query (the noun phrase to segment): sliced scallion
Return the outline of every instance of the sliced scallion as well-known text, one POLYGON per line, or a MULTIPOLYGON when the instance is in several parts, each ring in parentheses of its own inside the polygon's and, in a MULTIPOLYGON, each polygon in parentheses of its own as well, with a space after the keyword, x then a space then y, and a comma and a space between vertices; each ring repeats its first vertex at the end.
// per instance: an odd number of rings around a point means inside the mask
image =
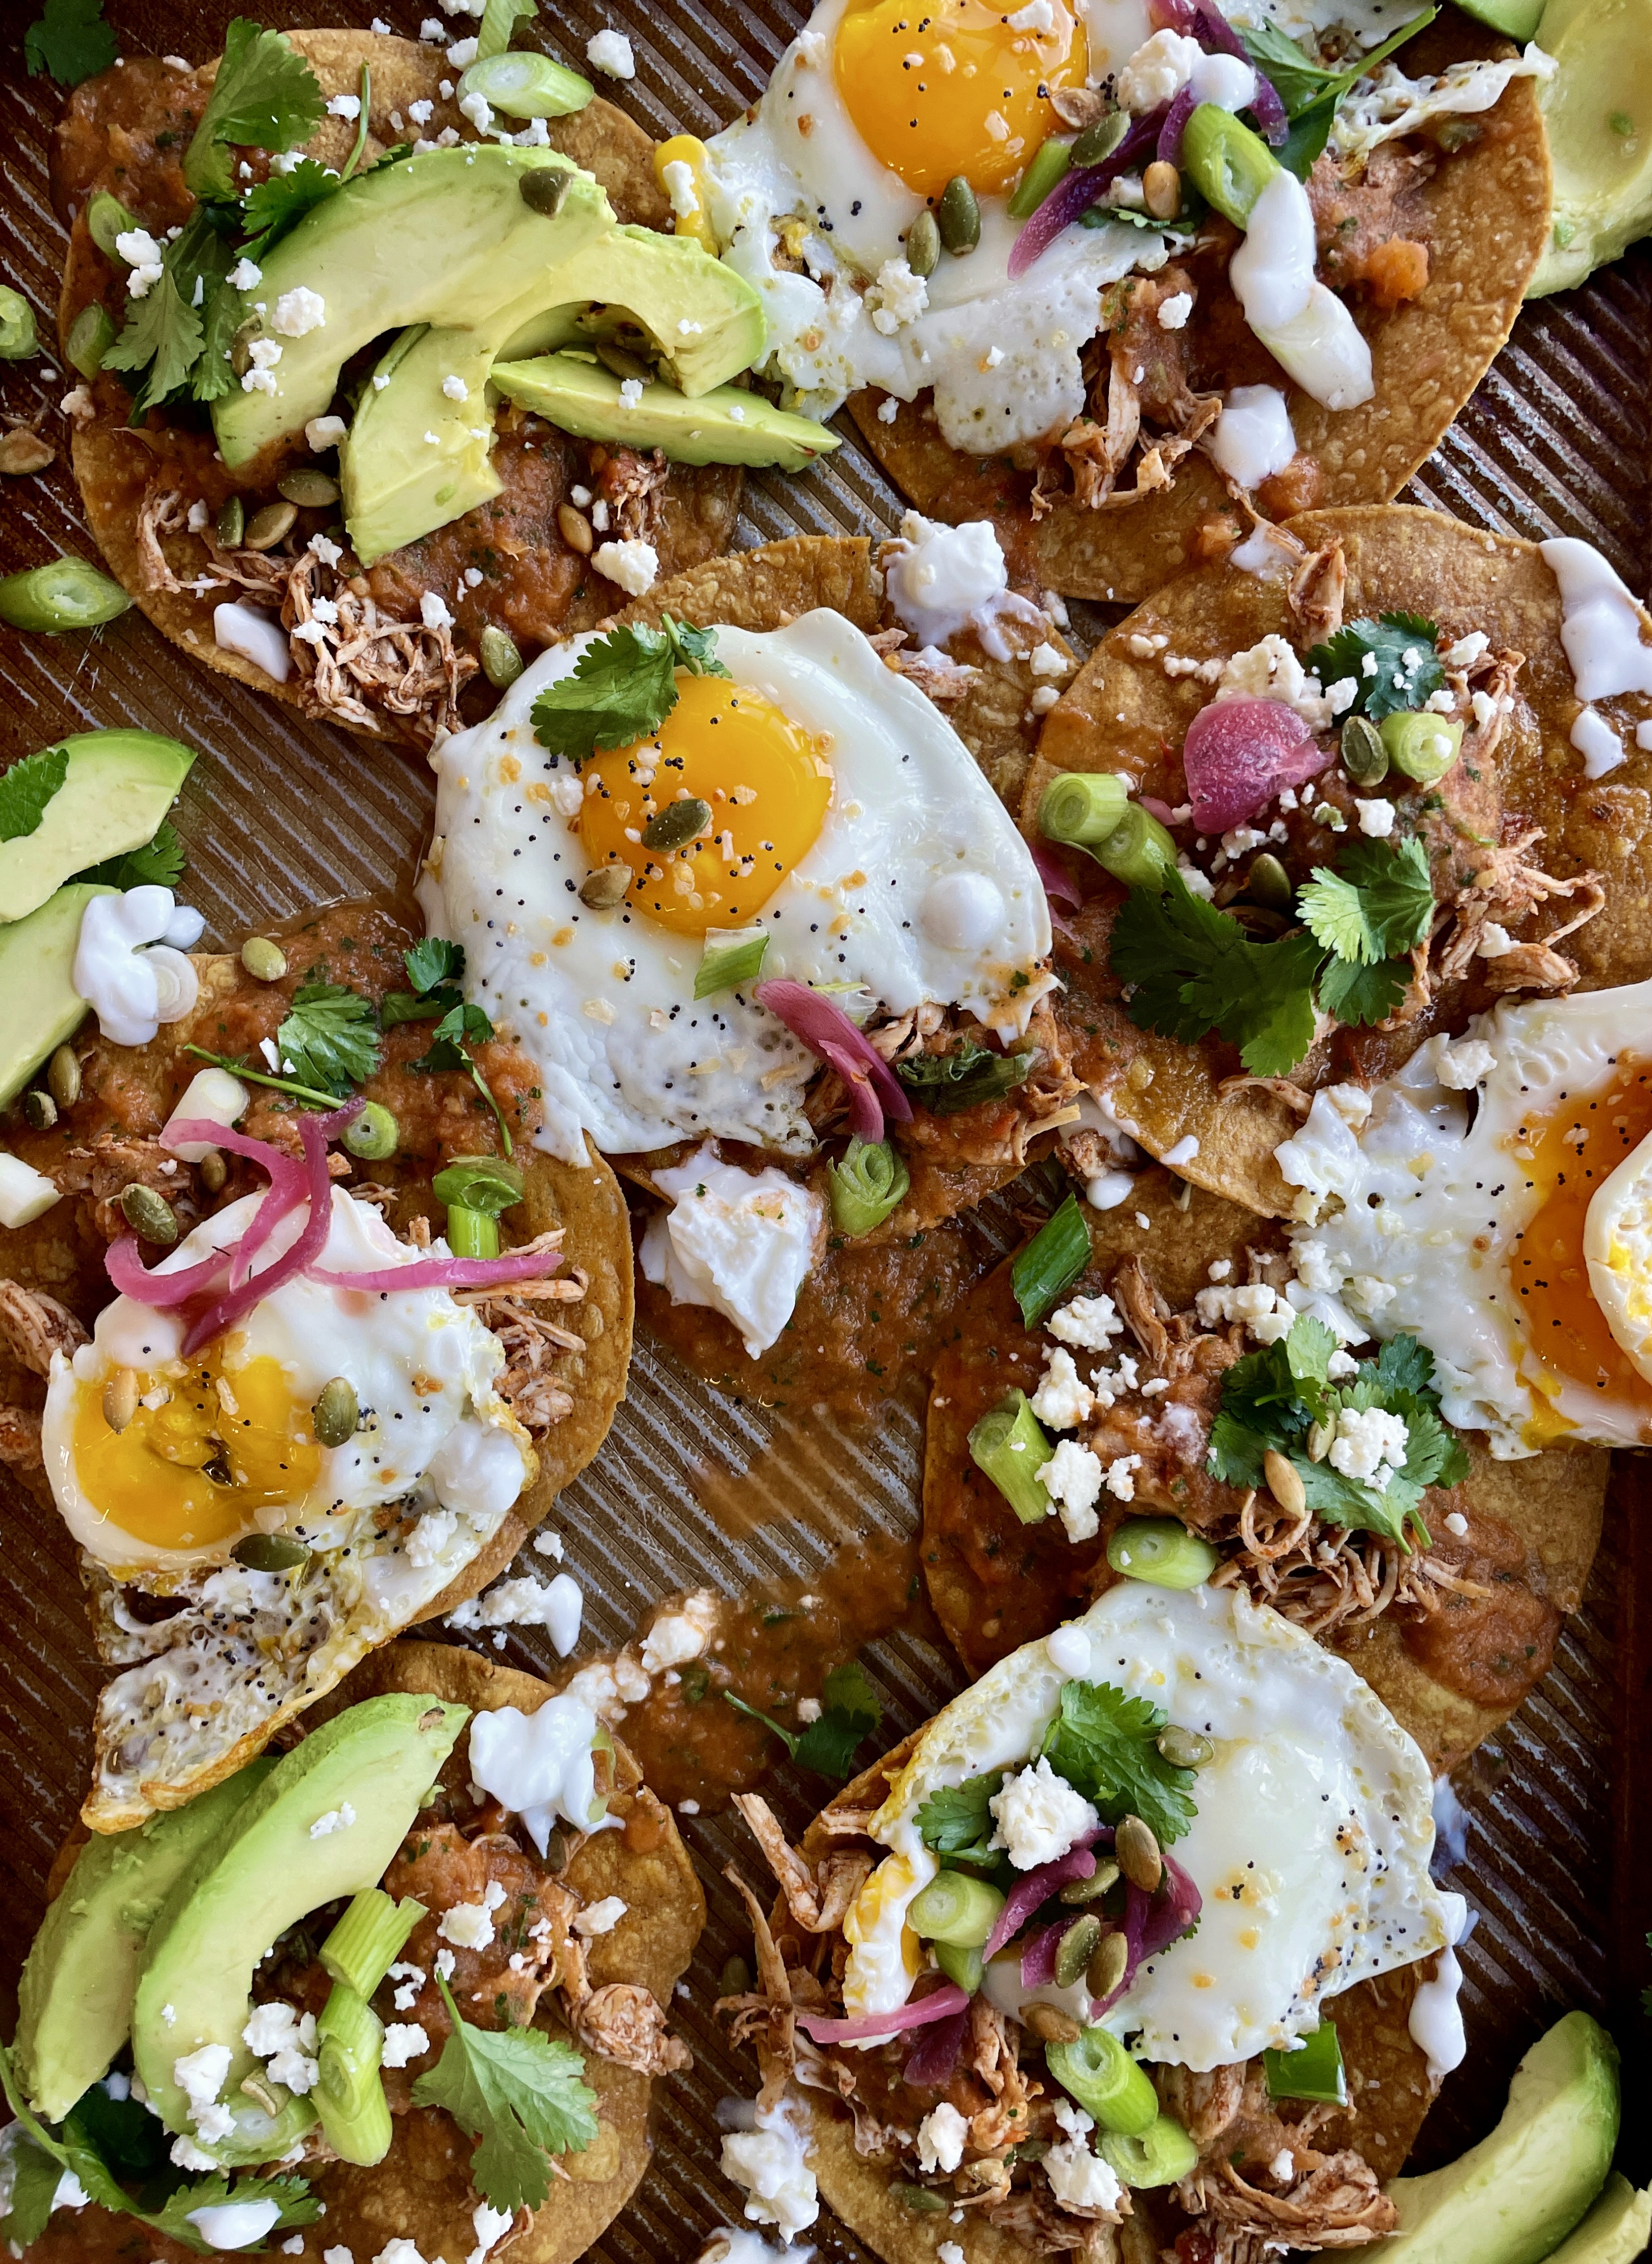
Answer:
POLYGON ((828 1181, 834 1224, 838 1231, 854 1239, 869 1233, 900 1206, 909 1188, 910 1176, 905 1161, 889 1142, 870 1143, 853 1136, 842 1158, 829 1166, 828 1181))
POLYGON ((1431 786, 1441 779, 1458 759, 1464 730, 1462 719, 1424 711, 1396 711, 1383 717, 1379 726, 1380 739, 1395 768, 1417 783, 1431 786))
POLYGON ((118 258, 117 238, 122 234, 131 232, 137 225, 134 218, 115 196, 105 191, 100 191, 92 199, 87 213, 89 232, 99 250, 110 259, 118 258))
POLYGON ((1246 229, 1258 198, 1280 166, 1264 142, 1234 115, 1212 104, 1201 103, 1191 112, 1184 130, 1181 170, 1209 203, 1236 227, 1246 229))
POLYGON ((1150 2079, 1119 2040, 1100 2026, 1090 2026, 1072 2043, 1046 2044, 1046 2064, 1057 2081, 1092 2116, 1102 2130, 1137 2136, 1151 2129, 1158 2115, 1158 2101, 1150 2079))
POLYGON ((1004 1896, 987 1881, 955 1870, 943 1869, 914 1898, 908 1911, 908 1921, 921 1939, 965 1948, 979 1948, 988 1940, 1006 1901, 1004 1896))
POLYGON ((419 1918, 425 1914, 424 1905, 410 1898, 398 1902, 377 1887, 359 1892, 329 1934, 319 1952, 320 1963, 331 1977, 365 2000, 371 1998, 399 1956, 419 1918))
POLYGON ((1036 1328, 1083 1274, 1091 1257, 1089 1230, 1076 1197, 1069 1194, 1057 1210, 1015 1259, 1011 1272, 1012 1288, 1026 1328, 1036 1328))
POLYGON ((546 55, 526 50, 495 54, 471 63, 460 83, 461 99, 478 93, 493 107, 512 117, 552 119, 577 112, 592 102, 596 91, 589 81, 546 55))
POLYGON ((1165 871, 1176 867, 1176 845, 1168 830, 1137 802, 1130 801, 1126 780, 1109 773, 1066 773, 1054 780, 1042 798, 1038 818, 1039 829, 1047 839, 1082 848, 1127 886, 1163 886, 1165 871))
POLYGON ((1176 2184, 1193 2168, 1199 2158, 1198 2149, 1180 2122, 1162 2115, 1141 2134, 1104 2130, 1098 2133, 1098 2149, 1123 2184, 1137 2190, 1176 2184))
POLYGON ((999 1491, 1022 1523, 1039 1523, 1051 1513, 1052 1504, 1036 1473, 1051 1459, 1052 1448, 1023 1391, 1017 1390, 975 1424, 967 1437, 971 1459, 999 1491))
POLYGON ((393 2128, 380 2072, 384 2031, 382 2024, 362 1996, 344 1984, 336 1983, 317 2023, 319 2072, 313 2095, 326 2137, 342 2160, 367 2167, 382 2160, 389 2149, 393 2128))
POLYGON ((1211 1544, 1172 1518, 1134 1519, 1121 1525, 1109 1539, 1106 1554, 1110 1567, 1123 1576, 1174 1590, 1190 1590, 1206 1582, 1220 1561, 1211 1544))
POLYGON ((82 308, 71 325, 66 344, 67 359, 81 376, 90 381, 99 374, 105 357, 116 335, 111 318, 102 306, 94 302, 82 308))
POLYGON ((118 584, 81 558, 67 556, 0 579, 0 620, 18 629, 38 632, 59 632, 93 627, 113 620, 129 609, 134 601, 118 584))
POLYGON ((509 47, 518 22, 533 18, 537 13, 537 0, 487 0, 477 35, 477 60, 487 59, 502 53, 509 47))
POLYGON ((754 981, 760 976, 770 938, 766 928, 707 931, 701 962, 696 975, 693 996, 699 1000, 754 981))
POLYGON ((1051 134, 1040 144, 1008 203, 1009 216, 1020 221, 1030 218, 1070 168, 1072 140, 1051 134))
POLYGON ((1346 2105, 1348 2096, 1345 2073, 1337 2028, 1331 2019, 1322 2017, 1319 2026, 1302 2039, 1297 2049, 1289 2050, 1268 2049, 1262 2054, 1269 2096, 1275 2100, 1297 2100, 1326 2104, 1346 2105))
POLYGON ((980 1946, 963 1946, 937 1941, 932 1946, 937 1965, 947 1978, 973 1996, 982 1988, 984 1972, 983 1958, 980 1946))
POLYGON ((36 323, 33 308, 21 294, 9 287, 0 286, 0 359, 21 359, 35 355, 39 350, 36 323))

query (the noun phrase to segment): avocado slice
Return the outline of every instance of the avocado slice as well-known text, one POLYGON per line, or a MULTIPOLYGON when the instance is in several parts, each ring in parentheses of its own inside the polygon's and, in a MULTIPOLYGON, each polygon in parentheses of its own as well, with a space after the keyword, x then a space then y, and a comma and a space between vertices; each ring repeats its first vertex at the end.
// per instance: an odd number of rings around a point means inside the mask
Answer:
POLYGON ((132 1832, 93 1837, 82 1850, 30 1948, 18 1985, 19 2015, 14 2046, 16 2065, 32 2110, 47 2122, 59 2122, 84 2092, 105 2073, 127 2038, 140 1958, 154 1919, 183 1872, 226 1825, 275 1763, 261 1758, 179 1810, 160 1813, 132 1832))
POLYGON ((416 1694, 393 1694, 366 1701, 332 1718, 279 1760, 221 1833, 178 1881, 150 1930, 137 1982, 132 2023, 134 2063, 163 2122, 174 2134, 191 2131, 190 2102, 174 2074, 177 2061, 209 2045, 228 2048, 230 2065, 217 2096, 235 2115, 236 2130, 208 2149, 226 2163, 271 2159, 315 2118, 314 2105, 261 2079, 259 2087, 281 2110, 272 2118, 240 2089, 258 2065, 243 2041, 256 1968, 279 1936, 317 1906, 374 1887, 398 1848, 467 1716, 467 1709, 416 1694))
POLYGON ((273 390, 234 385, 211 405, 214 432, 225 463, 236 467, 330 409, 344 361, 387 332, 426 322, 471 329, 489 320, 504 301, 527 294, 591 239, 613 225, 612 210, 598 185, 554 150, 487 145, 434 150, 358 177, 307 215, 272 252, 255 287, 250 319, 281 353, 266 374, 273 390), (324 320, 300 337, 283 334, 279 303, 299 289, 315 294, 324 305, 324 320), (554 214, 545 214, 525 201, 520 185, 530 173, 548 167, 568 174, 568 187, 554 214))
POLYGON ((1381 2245, 1382 2264, 1542 2264, 1588 2210, 1606 2176, 1617 2140, 1620 2110, 1617 2049, 1603 2028, 1580 2010, 1558 2021, 1528 2051, 1515 2072, 1504 2115, 1489 2137, 1454 2162, 1433 2173, 1393 2181, 1387 2189, 1399 2213, 1399 2229, 1381 2245))
POLYGON ((497 355, 588 337, 580 323, 593 302, 622 311, 654 338, 685 392, 703 393, 764 357, 767 326, 757 294, 746 281, 691 241, 637 228, 611 228, 528 288, 503 300, 487 318, 466 328, 449 323, 406 331, 390 347, 364 391, 339 454, 345 518, 353 547, 364 565, 417 540, 500 492, 502 483, 492 464, 493 411, 487 388, 497 355))
POLYGON ((504 395, 576 436, 614 442, 644 451, 660 447, 671 459, 692 464, 732 463, 800 471, 839 446, 837 437, 817 422, 774 407, 759 394, 727 385, 690 400, 666 384, 644 382, 640 399, 629 406, 620 400, 621 381, 605 367, 569 352, 554 352, 526 360, 495 364, 492 381, 504 395))
POLYGON ((0 997, 6 998, 6 1012, 0 1018, 0 1108, 10 1104, 41 1063, 77 1029, 88 1009, 72 982, 83 909, 92 897, 118 892, 99 883, 73 882, 62 888, 37 910, 0 929, 0 997))
POLYGON ((1532 298, 1574 287, 1652 229, 1652 47, 1646 0, 1549 0, 1542 17, 1541 46, 1558 65, 1553 76, 1538 86, 1553 167, 1552 237, 1526 289, 1532 298))
POLYGON ((0 923, 14 922, 38 910, 73 874, 149 843, 170 808, 194 759, 194 752, 174 739, 141 730, 105 730, 72 737, 56 744, 67 750, 69 760, 62 785, 48 802, 35 831, 0 843, 0 923))
POLYGON ((1600 2195, 1569 2237, 1547 2259, 1547 2264, 1631 2264, 1642 2254, 1652 2231, 1652 2187, 1637 2192, 1625 2177, 1615 2172, 1610 2175, 1600 2195))
POLYGON ((1545 12, 1546 0, 1457 0, 1462 12, 1524 45, 1535 36, 1545 12))

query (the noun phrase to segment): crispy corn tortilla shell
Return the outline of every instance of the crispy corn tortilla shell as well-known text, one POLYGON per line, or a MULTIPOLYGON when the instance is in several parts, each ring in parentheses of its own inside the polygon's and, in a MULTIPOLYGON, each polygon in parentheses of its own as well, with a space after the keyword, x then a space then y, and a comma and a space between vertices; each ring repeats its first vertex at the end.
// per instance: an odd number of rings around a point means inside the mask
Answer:
MULTIPOLYGON (((214 606, 237 594, 220 588, 200 596, 149 589, 137 537, 138 515, 147 489, 170 461, 187 481, 213 480, 213 497, 236 486, 235 478, 207 462, 198 437, 158 417, 141 434, 127 428, 126 390, 111 376, 92 382, 98 417, 72 432, 72 463, 89 526, 112 572, 158 628, 197 661, 292 708, 304 707, 299 676, 279 685, 245 656, 219 648, 214 636, 214 606)), ((370 128, 362 162, 364 168, 417 132, 431 139, 449 126, 470 141, 475 132, 440 87, 457 79, 440 47, 395 37, 338 29, 289 33, 291 42, 309 62, 325 95, 358 94, 364 64, 371 73, 370 128), (398 130, 388 115, 422 99, 434 105, 425 127, 398 130)), ((584 110, 546 123, 551 143, 600 182, 620 221, 665 229, 670 207, 654 172, 652 140, 629 116, 598 96, 584 110)), ((733 539, 743 475, 738 467, 673 467, 664 499, 664 524, 656 543, 664 572, 714 553, 733 539)), ((74 221, 59 310, 60 339, 65 345, 76 315, 103 294, 109 266, 91 240, 83 209, 74 221)), ((329 117, 305 147, 305 154, 340 170, 353 146, 358 123, 329 117)), ((546 639, 590 627, 607 608, 607 584, 591 577, 586 595, 542 632, 546 639)), ((169 92, 205 95, 216 74, 215 61, 187 78, 163 72, 169 92)), ((208 562, 205 547, 191 542, 196 571, 208 562)), ((397 737, 389 717, 367 737, 397 737)), ((248 483, 259 481, 256 463, 241 475, 248 483)))
MULTIPOLYGON (((1433 1960, 1359 1983, 1337 1997, 1331 2006, 1349 2080, 1351 2105, 1330 2120, 1315 2143, 1328 2152, 1351 2146, 1359 2150, 1381 2180, 1397 2173, 1409 2153, 1433 2096, 1424 2056, 1410 2038, 1407 2023, 1412 1997, 1433 1960)), ((889 2169, 857 2153, 850 2113, 817 2091, 793 2086, 792 2097, 803 2102, 809 2125, 809 2152, 822 2196, 842 2220, 888 2264, 922 2264, 948 2241, 956 2243, 969 2264, 1027 2264, 1029 2247, 971 2209, 955 2224, 950 2211, 916 2215, 891 2193, 889 2169)), ((1171 2241, 1187 2222, 1158 2193, 1135 2195, 1136 2215, 1119 2228, 1120 2264, 1158 2264, 1160 2243, 1171 2241)), ((832 1803, 842 1809, 878 1807, 924 1732, 920 1731, 857 1777, 832 1803)), ((808 1829, 800 1851, 813 1864, 837 1845, 815 1820, 808 1829)), ((777 1935, 792 1926, 783 1898, 777 1898, 770 1919, 777 1935)))
MULTIPOLYGON (((1068 1543, 1057 1519, 1025 1527, 968 1455, 968 1429, 1011 1388, 1035 1389, 1047 1339, 1024 1329, 1004 1265, 972 1293, 958 1311, 956 1340, 937 1361, 926 1431, 923 1557, 931 1600, 946 1634, 973 1675, 1073 1615, 1114 1579, 1104 1554, 1108 1531, 1131 1515, 1164 1513, 1107 1502, 1101 1533, 1090 1542, 1068 1543)), ((1609 1457, 1603 1449, 1553 1448, 1518 1464, 1498 1462, 1469 1440, 1472 1469, 1454 1498, 1469 1518, 1495 1518, 1524 1544, 1527 1561, 1520 1586, 1564 1614, 1577 1608, 1599 1542, 1609 1457)), ((1216 1261, 1229 1261, 1235 1281, 1246 1278, 1246 1251, 1278 1247, 1279 1230, 1203 1190, 1193 1189, 1185 1214, 1177 1206, 1173 1176, 1156 1169, 1142 1175, 1131 1199, 1112 1212, 1087 1211, 1092 1260, 1075 1295, 1106 1290, 1120 1262, 1139 1255, 1174 1310, 1185 1310, 1216 1261)), ((1537 1678, 1518 1676, 1496 1705, 1477 1702, 1434 1676, 1404 1643, 1400 1614, 1388 1610, 1370 1627, 1330 1641, 1417 1741, 1437 1774, 1454 1768, 1511 1716, 1537 1678)), ((1497 1642, 1495 1622, 1482 1639, 1497 1642)))
MULTIPOLYGON (((1652 972, 1652 758, 1635 744, 1634 726, 1652 716, 1652 697, 1633 693, 1596 703, 1623 738, 1627 760, 1606 777, 1591 782, 1569 736, 1581 708, 1560 635, 1562 613, 1555 577, 1534 544, 1470 528, 1440 514, 1404 506, 1299 515, 1290 528, 1310 551, 1340 541, 1349 570, 1344 619, 1399 610, 1438 621, 1444 643, 1475 629, 1526 657, 1495 766, 1503 813, 1546 831, 1534 855, 1557 876, 1594 867, 1607 880, 1605 910, 1563 943, 1585 990, 1641 981, 1652 972)), ((1288 1215, 1292 1196, 1272 1150, 1300 1128, 1301 1114, 1280 1096, 1252 1085, 1224 1097, 1220 1084, 1242 1070, 1236 1049, 1212 1037, 1190 1046, 1136 1028, 1125 1012, 1107 964, 1107 930, 1124 890, 1105 881, 1057 940, 1057 967, 1069 985, 1064 1020, 1076 1071, 1151 1154, 1163 1157, 1192 1136, 1199 1153, 1177 1167, 1197 1183, 1264 1215, 1288 1215)), ((1209 699, 1209 686, 1164 673, 1160 655, 1199 661, 1231 656, 1272 633, 1300 642, 1283 584, 1219 563, 1183 575, 1108 633, 1048 717, 1023 795, 1021 822, 1031 831, 1045 787, 1063 771, 1119 771, 1142 791, 1178 805, 1185 798, 1179 751, 1191 719, 1209 699), (1129 640, 1162 635, 1170 642, 1147 657, 1132 652, 1129 640)), ((1414 1023, 1390 1033, 1360 1032, 1356 1074, 1361 1083, 1393 1074, 1436 1029, 1458 1030, 1490 995, 1466 983, 1448 986, 1414 1023)), ((1322 1043, 1291 1074, 1307 1090, 1350 1073, 1349 1057, 1322 1043)), ((1076 853, 1087 889, 1098 870, 1076 853)))
MULTIPOLYGON (((1549 231, 1551 179, 1547 141, 1532 81, 1514 80, 1485 120, 1482 139, 1446 162, 1422 190, 1431 229, 1429 282, 1419 297, 1385 315, 1354 302, 1357 321, 1372 345, 1374 397, 1364 406, 1333 414, 1293 386, 1286 395, 1299 448, 1322 468, 1321 507, 1381 504, 1395 495, 1436 446, 1507 338, 1549 231)), ((1206 521, 1224 516, 1239 524, 1214 463, 1198 449, 1177 467, 1173 486, 1137 503, 1090 511, 1066 497, 1037 522, 1027 501, 1032 478, 1000 460, 971 460, 951 448, 921 404, 902 404, 893 424, 880 422, 876 392, 857 394, 849 405, 867 447, 898 488, 924 512, 950 521, 989 515, 1023 570, 1069 597, 1134 603, 1183 570, 1198 554, 1192 541, 1206 521)), ((1448 7, 1439 20, 1405 48, 1401 65, 1409 73, 1437 72, 1460 60, 1512 56, 1513 47, 1448 7)))
MULTIPOLYGON (((588 1904, 618 1895, 627 1909, 613 1929, 588 1944, 588 1968, 593 1988, 617 1981, 644 1985, 667 2009, 706 1923, 704 1894, 670 1813, 643 1786, 634 1759, 617 1744, 619 1789, 611 1805, 621 1816, 641 1804, 663 1834, 656 1849, 642 1854, 627 1848, 624 1832, 601 1832, 586 1840, 569 1863, 569 1881, 588 1904)), ((397 2117, 387 2160, 368 2170, 334 2164, 315 2181, 328 2206, 322 2227, 328 2242, 344 2245, 365 2264, 398 2235, 411 2239, 428 2264, 463 2264, 476 2246, 468 2168, 472 2144, 443 2111, 417 2109, 397 2117)), ((508 2252, 523 2264, 570 2264, 596 2241, 625 2204, 647 2169, 651 2150, 648 2127, 650 2079, 587 2052, 584 2079, 598 2096, 599 2136, 586 2152, 560 2158, 567 2173, 508 2252)), ((328 1713, 388 1691, 418 1691, 482 1712, 509 1706, 531 1713, 554 1694, 547 1685, 458 1646, 399 1641, 364 1661, 327 1703, 328 1713)), ((457 1783, 467 1774, 463 1735, 443 1773, 457 1783)))

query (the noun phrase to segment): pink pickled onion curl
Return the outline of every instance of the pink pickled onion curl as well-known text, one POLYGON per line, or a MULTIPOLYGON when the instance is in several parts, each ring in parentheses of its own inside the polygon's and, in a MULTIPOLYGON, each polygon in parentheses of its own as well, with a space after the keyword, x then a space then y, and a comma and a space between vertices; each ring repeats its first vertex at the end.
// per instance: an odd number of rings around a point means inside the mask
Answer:
POLYGON ((836 1070, 844 1083, 852 1131, 869 1143, 882 1140, 886 1116, 900 1123, 912 1121, 912 1106, 896 1075, 843 1010, 803 983, 776 977, 755 984, 752 996, 817 1057, 836 1070))
POLYGON ((902 2033, 907 2029, 948 2019, 967 2009, 970 1999, 965 1990, 954 1984, 949 1984, 927 1996, 889 2013, 851 2018, 836 2018, 803 2012, 796 2014, 796 2024, 817 2043, 876 2040, 902 2033))
POLYGON ((1302 716, 1282 701, 1261 697, 1237 697, 1211 702, 1194 716, 1185 738, 1183 758, 1194 824, 1200 833, 1220 835, 1252 819, 1286 788, 1301 786, 1323 771, 1332 760, 1331 751, 1317 744, 1302 716))
POLYGON ((1082 893, 1069 867, 1054 845, 1040 837, 1036 837, 1028 844, 1050 905, 1059 904, 1064 909, 1078 909, 1083 903, 1082 893))
POLYGON ((1113 1837, 1112 1827, 1101 1826, 1085 1833, 1064 1855, 1030 1872, 1012 1888, 982 1949, 983 1963, 990 1960, 1018 1931, 1022 1925, 1060 1886, 1091 1876, 1096 1868, 1095 1845, 1112 1846, 1113 1837))
POLYGON ((968 2028, 969 2014, 966 2007, 929 2025, 922 2033, 918 2043, 909 2055, 902 2072, 904 2082, 923 2088, 940 2088, 950 2081, 959 2059, 968 2028))
POLYGON ((1070 170, 1058 183, 1022 228, 1011 250, 1006 265, 1011 279, 1021 275, 1035 262, 1067 226, 1079 219, 1106 189, 1140 158, 1155 149, 1167 108, 1163 105, 1134 122, 1117 148, 1099 164, 1070 170))
POLYGON ((243 1278, 195 1320, 185 1338, 182 1351, 185 1358, 228 1329, 268 1295, 309 1267, 324 1249, 331 1220, 331 1184, 328 1171, 328 1142, 359 1114, 366 1103, 359 1097, 327 1114, 305 1114, 297 1120, 304 1150, 304 1177, 309 1212, 303 1228, 290 1247, 257 1278, 243 1278))

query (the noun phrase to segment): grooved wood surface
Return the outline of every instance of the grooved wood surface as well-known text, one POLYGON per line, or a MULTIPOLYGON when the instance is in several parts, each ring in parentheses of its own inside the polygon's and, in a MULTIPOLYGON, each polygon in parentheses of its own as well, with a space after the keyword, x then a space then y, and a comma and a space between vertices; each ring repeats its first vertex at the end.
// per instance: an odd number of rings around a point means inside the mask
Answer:
MULTIPOLYGON (((1448 2082, 1424 2136, 1423 2157, 1446 2159, 1495 2120, 1514 2060, 1558 2012, 1580 2003, 1612 2024, 1626 2050, 1626 2167, 1643 2182, 1652 2172, 1641 1987, 1652 1976, 1642 1936, 1652 1921, 1652 1510, 1641 1461, 1620 1457, 1602 1558, 1543 1688, 1460 1774, 1468 1847, 1449 1877, 1481 1915, 1464 1956, 1470 2058, 1448 2082)), ((201 750, 178 817, 190 853, 187 897, 205 911, 213 945, 330 897, 405 884, 429 823, 432 787, 423 766, 270 708, 237 686, 195 669, 134 613, 91 636, 25 638, 0 628, 0 764, 70 730, 130 723, 183 737, 201 750)), ((702 1583, 735 1593, 758 1578, 820 1567, 836 1545, 871 1528, 903 1535, 916 1527, 921 1418, 901 1398, 858 1432, 796 1423, 714 1393, 642 1336, 626 1404, 601 1456, 558 1505, 569 1564, 586 1592, 585 1649, 619 1644, 660 1596, 702 1583), (707 1480, 757 1464, 777 1513, 731 1540, 702 1502, 707 1480)), ((1597 543, 1641 596, 1647 596, 1652 262, 1641 250, 1569 296, 1528 308, 1504 352, 1406 498, 1525 536, 1576 533, 1597 543)), ((0 1481, 0 1887, 8 1913, 6 1985, 39 1917, 47 1864, 75 1813, 86 1777, 96 1669, 64 1530, 0 1481)), ((708 2015, 721 1965, 744 1941, 722 1866, 752 1859, 744 1833, 725 1818, 685 1818, 713 1913, 676 2018, 698 2054, 692 2075, 659 2087, 656 2161, 636 2199, 592 2253, 614 2264, 685 2264, 738 2201, 716 2172, 718 2100, 754 2087, 708 2015)), ((714 129, 753 98, 805 11, 764 0, 552 1, 540 15, 540 44, 578 68, 590 34, 607 23, 629 33, 639 61, 634 82, 601 87, 653 132, 714 129)), ((19 38, 34 8, 8 0, 0 37, 0 275, 31 297, 47 337, 64 241, 47 195, 47 152, 59 96, 23 72, 19 38)), ((739 540, 893 527, 901 505, 844 424, 842 453, 805 479, 750 478, 739 540)), ((90 547, 62 463, 39 479, 4 482, 0 572, 90 547)), ((869 1656, 894 1740, 950 1696, 961 1680, 952 1659, 909 1634, 876 1645, 869 1656)), ((128 51, 214 54, 233 8, 110 0, 108 12, 128 51)), ((299 26, 382 18, 411 36, 431 8, 414 0, 323 0, 259 8, 260 21, 299 26)), ((55 406, 70 381, 39 362, 0 366, 0 409, 66 439, 55 406)), ((782 1771, 776 1797, 800 1830, 813 1802, 806 1781, 782 1771)), ((551 1663, 541 1633, 511 1633, 504 1657, 529 1669, 551 1663)), ((859 2242, 823 2220, 814 2236, 824 2257, 866 2259, 859 2242)), ((1077 607, 1081 633, 1104 617, 1077 607)))

